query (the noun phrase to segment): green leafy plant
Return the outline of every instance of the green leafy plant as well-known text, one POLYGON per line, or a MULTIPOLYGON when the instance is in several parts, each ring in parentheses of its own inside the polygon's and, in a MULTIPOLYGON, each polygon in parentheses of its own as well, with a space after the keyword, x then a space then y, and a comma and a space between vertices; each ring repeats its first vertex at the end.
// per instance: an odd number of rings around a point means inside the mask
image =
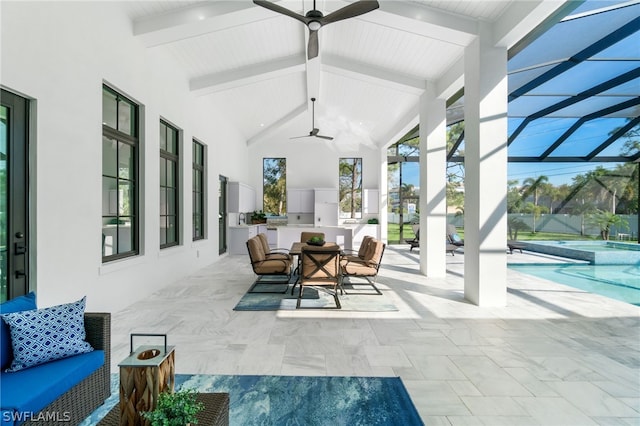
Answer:
POLYGON ((322 243, 323 241, 324 240, 320 237, 318 236, 314 236, 310 238, 308 242, 313 243, 322 243))
POLYGON ((260 211, 254 210, 251 215, 251 219, 252 223, 265 223, 266 221, 266 215, 261 209, 260 211))
POLYGON ((378 224, 379 222, 377 218, 371 218, 369 219, 368 219, 367 223, 370 224, 378 224))
POLYGON ((596 210, 596 212, 588 216, 587 220, 587 224, 593 226, 598 227, 600 231, 600 234, 603 240, 608 240, 611 226, 628 229, 628 225, 627 221, 623 218, 615 214, 608 211, 600 210, 596 210))
POLYGON ((192 389, 186 389, 175 392, 163 392, 159 394, 156 408, 152 411, 146 412, 142 412, 141 415, 150 422, 152 426, 184 426, 190 423, 194 425, 198 423, 196 415, 205 408, 203 403, 196 401, 196 391, 192 389))

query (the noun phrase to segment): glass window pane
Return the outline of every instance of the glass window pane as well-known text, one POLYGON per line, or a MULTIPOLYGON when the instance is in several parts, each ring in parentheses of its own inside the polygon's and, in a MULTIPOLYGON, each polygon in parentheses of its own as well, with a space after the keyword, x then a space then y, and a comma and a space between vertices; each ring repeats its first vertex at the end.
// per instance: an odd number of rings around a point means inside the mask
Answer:
POLYGON ((102 190, 103 197, 102 208, 102 216, 113 216, 117 215, 118 211, 118 198, 117 183, 117 179, 109 177, 103 177, 102 180, 103 189, 102 190))
POLYGON ((117 176, 117 148, 118 142, 115 140, 109 138, 103 137, 102 164, 102 174, 105 175, 114 177, 117 176))
POLYGON ((167 137, 166 148, 167 152, 174 154, 177 154, 177 131, 169 126, 167 133, 167 137))
POLYGON ((167 219, 167 229, 166 242, 169 243, 174 243, 177 241, 176 236, 176 217, 174 216, 168 216, 167 219))
POLYGON ((201 192, 200 172, 197 170, 193 170, 192 183, 193 181, 193 191, 201 192))
POLYGON ((202 236, 201 216, 199 215, 194 215, 193 220, 193 228, 194 226, 193 233, 193 237, 196 238, 202 236))
POLYGON ((134 229, 130 220, 126 220, 118 225, 118 253, 123 253, 131 251, 133 247, 133 231, 134 229))
POLYGON ((175 215, 176 213, 176 202, 175 204, 176 196, 176 190, 174 189, 166 189, 166 196, 167 214, 171 215, 175 215))
POLYGON ((286 197, 286 158, 263 158, 263 212, 278 216, 285 215, 287 210, 286 197))
POLYGON ((166 174, 167 164, 167 160, 163 158, 160 158, 160 185, 162 186, 166 186, 167 184, 166 179, 167 181, 166 174))
POLYGON ((160 215, 166 215, 167 213, 167 189, 165 188, 160 188, 160 215))
POLYGON ((134 201, 133 194, 133 183, 124 181, 119 181, 118 185, 119 187, 118 195, 119 197, 119 215, 129 216, 133 214, 134 201))
POLYGON ((175 170, 177 166, 176 162, 167 160, 166 163, 166 186, 171 187, 175 187, 176 184, 175 179, 176 170, 175 170))
POLYGON ((362 158, 341 158, 339 161, 339 189, 340 217, 353 219, 362 217, 362 158))
POLYGON ((102 256, 109 256, 117 253, 117 243, 118 233, 117 218, 103 218, 102 231, 102 256))
POLYGON ((118 103, 118 125, 117 129, 122 132, 128 135, 136 135, 135 128, 135 111, 134 106, 127 101, 120 99, 118 103))
POLYGON ((116 95, 105 89, 103 89, 103 93, 102 106, 103 110, 102 115, 102 120, 103 124, 108 126, 114 129, 117 129, 117 104, 116 95))
POLYGON ((167 242, 167 220, 166 216, 161 216, 160 219, 160 244, 164 246, 167 242))
POLYGON ((162 150, 166 151, 167 143, 167 128, 165 124, 161 122, 159 131, 160 135, 160 150, 162 150))
POLYGON ((194 193, 193 200, 193 208, 194 214, 198 214, 202 212, 202 206, 201 197, 199 193, 194 193))
POLYGON ((119 142, 118 165, 118 174, 120 178, 127 179, 132 179, 134 175, 133 170, 133 161, 134 159, 132 146, 119 142))

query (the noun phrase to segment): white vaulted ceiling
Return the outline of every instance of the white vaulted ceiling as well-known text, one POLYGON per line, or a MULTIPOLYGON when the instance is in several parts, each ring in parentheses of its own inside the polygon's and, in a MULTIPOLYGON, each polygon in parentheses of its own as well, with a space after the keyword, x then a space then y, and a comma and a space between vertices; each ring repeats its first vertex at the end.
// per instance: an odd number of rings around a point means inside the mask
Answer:
MULTIPOLYGON (((480 25, 489 24, 495 43, 510 48, 559 8, 563 1, 479 1, 475 0, 419 1, 380 0, 380 8, 364 15, 323 26, 319 32, 319 57, 306 60, 307 29, 301 22, 255 5, 249 0, 230 1, 130 1, 119 3, 132 22, 133 33, 148 49, 165 49, 182 67, 194 95, 210 97, 211 102, 221 106, 249 144, 259 143, 276 135, 298 136, 311 130, 311 111, 309 98, 316 97, 316 127, 322 126, 322 134, 354 135, 363 143, 387 146, 417 123, 419 98, 427 87, 445 98, 462 88, 463 50, 476 38, 480 25)), ((277 4, 302 15, 314 7, 311 0, 280 0, 277 4)), ((315 6, 326 15, 352 2, 319 0, 315 6)))

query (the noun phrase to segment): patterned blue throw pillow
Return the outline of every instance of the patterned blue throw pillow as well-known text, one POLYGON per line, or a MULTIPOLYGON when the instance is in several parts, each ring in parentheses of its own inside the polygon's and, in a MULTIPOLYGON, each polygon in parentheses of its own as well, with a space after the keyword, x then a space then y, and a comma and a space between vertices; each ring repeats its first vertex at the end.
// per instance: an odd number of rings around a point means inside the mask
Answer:
POLYGON ((13 372, 51 361, 92 351, 94 350, 85 340, 84 313, 86 296, 76 302, 41 309, 2 314, 2 319, 9 325, 14 357, 10 367, 4 371, 13 372))

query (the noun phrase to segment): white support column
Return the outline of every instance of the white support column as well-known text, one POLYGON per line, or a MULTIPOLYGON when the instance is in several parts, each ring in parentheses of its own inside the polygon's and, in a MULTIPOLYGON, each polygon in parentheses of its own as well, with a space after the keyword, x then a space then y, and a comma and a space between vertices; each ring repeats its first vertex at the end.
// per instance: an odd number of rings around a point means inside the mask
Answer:
POLYGON ((430 277, 444 277, 446 273, 445 243, 446 237, 446 101, 435 97, 432 90, 427 90, 420 98, 420 245, 420 268, 422 273, 430 277))
POLYGON ((487 25, 481 25, 479 37, 465 49, 465 166, 464 289, 465 299, 480 306, 504 306, 506 302, 506 250, 507 228, 506 198, 507 188, 507 49, 490 45, 491 33, 487 25))
POLYGON ((386 243, 388 243, 388 217, 387 213, 388 209, 388 193, 387 176, 388 170, 387 149, 384 148, 380 150, 379 186, 379 194, 380 198, 379 205, 379 213, 380 239, 386 243))

